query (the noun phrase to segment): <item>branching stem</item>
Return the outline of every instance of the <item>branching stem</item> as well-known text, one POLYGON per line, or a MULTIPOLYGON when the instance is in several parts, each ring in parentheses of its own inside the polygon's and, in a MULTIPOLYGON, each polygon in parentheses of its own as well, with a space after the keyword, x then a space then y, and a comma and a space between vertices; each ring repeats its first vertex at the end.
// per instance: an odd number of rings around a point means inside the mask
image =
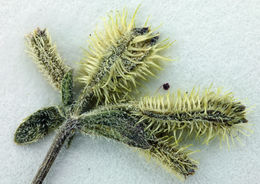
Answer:
POLYGON ((77 127, 78 121, 76 120, 70 119, 66 121, 59 131, 59 132, 56 136, 52 144, 45 157, 45 158, 37 172, 32 182, 32 184, 42 184, 51 167, 55 160, 63 145, 65 141, 70 135, 77 127))

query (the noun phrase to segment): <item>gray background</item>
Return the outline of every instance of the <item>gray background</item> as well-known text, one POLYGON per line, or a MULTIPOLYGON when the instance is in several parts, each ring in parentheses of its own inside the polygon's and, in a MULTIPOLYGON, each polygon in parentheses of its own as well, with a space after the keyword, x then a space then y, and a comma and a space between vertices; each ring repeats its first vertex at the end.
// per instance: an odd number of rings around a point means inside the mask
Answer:
MULTIPOLYGON (((188 178, 184 183, 189 184, 250 184, 259 183, 260 163, 260 130, 259 126, 260 116, 260 101, 259 97, 260 89, 260 53, 260 1, 254 0, 220 0, 216 1, 200 0, 173 0, 149 1, 143 0, 141 8, 137 16, 137 25, 142 25, 147 17, 151 15, 151 23, 153 27, 164 24, 159 30, 162 38, 169 38, 176 41, 166 54, 177 60, 169 64, 166 68, 157 78, 146 84, 147 88, 152 95, 164 82, 170 82, 172 92, 177 89, 190 90, 195 86, 208 87, 211 82, 216 87, 222 86, 226 90, 232 91, 237 98, 242 99, 247 106, 251 106, 253 110, 248 116, 249 122, 253 124, 254 133, 249 137, 243 138, 244 146, 239 145, 221 149, 216 141, 208 146, 193 146, 193 149, 198 149, 202 151, 192 156, 200 162, 199 168, 195 175, 188 178)), ((81 46, 86 48, 86 42, 88 35, 94 31, 96 25, 102 25, 101 18, 105 16, 108 11, 127 7, 132 14, 139 2, 135 1, 89 1, 83 0, 79 1, 49 0, 40 1, 18 0, 0 0, 0 82, 1 86, 0 95, 0 183, 7 184, 21 184, 30 182, 43 159, 55 133, 52 133, 37 143, 26 146, 18 146, 14 144, 13 139, 14 132, 21 121, 28 115, 42 107, 60 103, 59 95, 43 78, 30 58, 25 54, 24 35, 30 32, 37 27, 47 27, 57 45, 58 50, 67 63, 75 67, 82 56, 81 46)), ((152 161, 148 162, 138 153, 118 143, 100 138, 93 138, 79 135, 73 141, 70 150, 63 149, 46 179, 46 183, 80 184, 85 183, 150 183, 159 184, 181 183, 176 177, 168 173, 152 161)), ((165 92, 159 89, 160 94, 165 92)))

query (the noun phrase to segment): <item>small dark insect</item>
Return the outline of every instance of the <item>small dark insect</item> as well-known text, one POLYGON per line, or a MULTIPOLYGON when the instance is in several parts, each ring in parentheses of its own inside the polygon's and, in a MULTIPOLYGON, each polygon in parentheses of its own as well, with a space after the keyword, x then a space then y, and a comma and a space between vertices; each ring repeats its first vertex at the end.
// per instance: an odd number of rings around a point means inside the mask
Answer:
POLYGON ((163 88, 164 90, 168 90, 170 87, 169 83, 165 83, 164 85, 163 83, 163 88))
POLYGON ((168 90, 170 87, 169 83, 165 83, 159 87, 156 92, 157 94, 162 87, 164 90, 168 90))

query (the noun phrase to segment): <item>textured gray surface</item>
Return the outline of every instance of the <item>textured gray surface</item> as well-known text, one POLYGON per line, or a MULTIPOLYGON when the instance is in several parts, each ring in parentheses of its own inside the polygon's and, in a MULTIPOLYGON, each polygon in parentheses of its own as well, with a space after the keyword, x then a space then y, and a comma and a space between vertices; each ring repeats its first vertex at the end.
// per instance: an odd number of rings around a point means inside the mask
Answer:
MULTIPOLYGON (((143 0, 142 5, 137 17, 137 24, 141 25, 147 16, 151 15, 151 23, 154 27, 163 22, 163 26, 159 30, 163 39, 169 37, 177 42, 166 52, 177 61, 168 65, 158 78, 146 84, 152 94, 165 82, 169 82, 172 90, 180 89, 189 90, 195 86, 207 87, 211 82, 216 86, 223 86, 225 90, 233 91, 236 97, 244 100, 248 106, 254 106, 253 110, 248 116, 249 122, 253 123, 254 134, 243 139, 245 146, 234 146, 229 150, 225 148, 220 149, 218 143, 213 143, 208 146, 194 146, 193 149, 201 148, 201 152, 193 156, 200 161, 199 171, 184 182, 188 184, 255 184, 260 182, 260 128, 259 124, 260 118, 260 33, 260 1, 227 0, 211 1, 201 0, 149 1, 143 0)), ((30 32, 36 27, 47 27, 58 46, 58 50, 68 63, 75 66, 82 56, 82 51, 79 47, 86 47, 87 36, 92 32, 97 24, 101 24, 101 18, 110 10, 121 9, 126 6, 132 13, 138 5, 138 1, 83 1, 70 1, 66 3, 62 0, 51 1, 51 0, 38 1, 0 0, 0 60, 1 64, 0 71, 1 86, 0 95, 0 120, 1 124, 0 135, 0 183, 7 184, 21 184, 30 182, 43 159, 53 138, 53 133, 37 143, 26 146, 18 146, 13 143, 13 135, 15 130, 24 117, 42 107, 60 103, 59 96, 42 77, 30 58, 24 52, 24 35, 30 32)), ((137 153, 115 142, 109 142, 101 138, 95 139, 79 135, 74 140, 69 150, 63 150, 53 166, 47 178, 46 183, 80 184, 87 183, 155 183, 182 183, 153 162, 146 162, 144 158, 137 153)))

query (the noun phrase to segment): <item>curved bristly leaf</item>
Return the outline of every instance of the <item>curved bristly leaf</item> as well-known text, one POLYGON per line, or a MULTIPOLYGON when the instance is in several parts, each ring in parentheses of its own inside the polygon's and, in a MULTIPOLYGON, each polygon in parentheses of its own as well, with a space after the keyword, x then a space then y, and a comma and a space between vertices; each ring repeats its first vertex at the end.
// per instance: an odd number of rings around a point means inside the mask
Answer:
MULTIPOLYGON (((139 80, 145 80, 150 76, 154 76, 154 72, 161 68, 162 63, 159 61, 166 60, 171 60, 160 55, 160 51, 169 47, 172 43, 157 43, 159 37, 159 33, 153 33, 150 27, 140 27, 142 28, 135 27, 135 18, 137 11, 137 9, 129 24, 127 21, 127 13, 125 9, 122 14, 117 12, 114 16, 110 14, 107 20, 104 21, 105 33, 99 33, 97 30, 90 38, 89 51, 85 51, 85 58, 81 61, 80 74, 78 80, 86 85, 97 99, 99 104, 103 103, 104 100, 105 104, 125 101, 131 97, 131 92, 135 91, 136 87, 139 83, 139 80)), ((85 90, 85 93, 90 92, 85 90)))
POLYGON ((67 72, 64 76, 62 80, 61 86, 61 90, 62 102, 65 107, 71 105, 73 102, 73 77, 72 70, 71 70, 67 72))
POLYGON ((141 110, 136 114, 143 118, 147 123, 147 127, 155 134, 169 134, 174 137, 177 141, 182 138, 187 136, 189 137, 204 138, 204 143, 208 143, 215 138, 218 137, 224 142, 228 141, 229 137, 231 138, 236 129, 242 124, 247 123, 245 116, 246 114, 245 106, 243 105, 239 101, 235 100, 231 93, 222 94, 219 88, 216 93, 207 88, 201 96, 199 90, 192 89, 191 93, 178 91, 177 94, 168 94, 163 96, 149 97, 144 97, 137 106, 141 110))
POLYGON ((51 85, 59 91, 60 91, 61 86, 61 82, 64 76, 69 69, 69 67, 65 65, 57 51, 56 47, 52 42, 49 33, 45 30, 47 29, 42 30, 38 28, 37 29, 26 37, 26 42, 28 49, 29 54, 30 54, 39 68, 42 72, 47 78, 51 85))
POLYGON ((63 118, 60 114, 60 110, 55 106, 51 106, 53 107, 49 107, 41 109, 37 111, 25 119, 16 130, 14 140, 17 144, 28 144, 34 142, 35 142, 41 138, 45 135, 51 130, 56 129, 64 120, 64 116, 63 118))
POLYGON ((113 110, 96 110, 89 113, 85 113, 80 116, 79 120, 81 123, 80 128, 81 132, 89 134, 99 135, 119 141, 126 144, 130 146, 138 147, 144 149, 146 149, 150 147, 149 141, 149 137, 144 133, 144 128, 140 125, 136 126, 135 122, 138 120, 134 117, 128 115, 127 111, 113 110))
POLYGON ((169 145, 160 145, 154 146, 150 149, 148 150, 144 150, 145 153, 155 158, 159 161, 158 163, 171 173, 175 174, 175 175, 181 179, 185 179, 187 176, 192 175, 194 174, 196 169, 197 169, 198 162, 188 157, 192 153, 192 151, 185 149, 187 148, 176 144, 171 144, 169 145))
MULTIPOLYGON (((117 116, 112 112, 119 111, 124 118, 131 117, 131 126, 134 120, 136 126, 141 126, 146 135, 145 139, 149 138, 150 149, 147 149, 147 153, 159 159, 161 163, 165 164, 172 171, 178 175, 185 177, 194 173, 197 163, 188 157, 189 151, 185 152, 183 147, 177 147, 181 139, 190 136, 204 137, 205 142, 207 143, 216 137, 220 137, 221 139, 228 140, 228 136, 232 137, 231 131, 235 130, 237 126, 248 122, 245 118, 246 113, 245 108, 239 101, 235 100, 231 93, 222 94, 219 88, 216 93, 210 90, 210 87, 201 95, 199 91, 194 89, 190 93, 178 91, 177 95, 171 94, 154 97, 145 97, 139 102, 133 102, 125 104, 120 104, 103 107, 103 113, 112 115, 110 117, 97 115, 102 121, 95 120, 88 124, 95 126, 95 122, 106 122, 106 119, 111 119, 111 122, 117 122, 117 116)), ((120 140, 121 137, 113 132, 111 133, 105 134, 106 129, 98 129, 98 128, 93 131, 105 135, 103 136, 115 135, 119 136, 116 139, 120 140)), ((125 130, 124 123, 121 123, 116 126, 120 126, 120 130, 125 130)), ((90 127, 86 127, 88 130, 90 127)))
POLYGON ((156 138, 159 143, 177 143, 186 138, 187 137, 191 137, 199 139, 203 139, 206 144, 215 139, 215 138, 219 138, 220 140, 229 144, 230 140, 233 142, 234 138, 238 139, 237 133, 244 134, 245 129, 241 126, 247 124, 246 115, 246 110, 244 105, 233 97, 231 93, 222 93, 220 89, 214 92, 207 88, 201 95, 199 90, 193 89, 190 93, 178 91, 177 94, 169 94, 161 96, 149 97, 144 97, 138 102, 132 101, 131 103, 114 106, 107 106, 108 110, 128 107, 133 110, 128 112, 133 116, 137 117, 138 121, 138 124, 143 124, 144 130, 148 132, 156 138))

